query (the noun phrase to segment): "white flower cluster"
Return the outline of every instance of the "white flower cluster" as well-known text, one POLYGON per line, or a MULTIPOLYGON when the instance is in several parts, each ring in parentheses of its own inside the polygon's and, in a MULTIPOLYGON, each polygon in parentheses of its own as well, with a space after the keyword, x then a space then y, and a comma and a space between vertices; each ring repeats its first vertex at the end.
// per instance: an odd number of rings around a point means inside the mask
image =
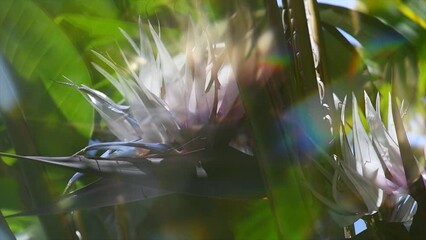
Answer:
POLYGON ((140 23, 140 44, 136 43, 126 32, 122 31, 134 50, 135 54, 126 54, 121 51, 126 66, 122 67, 99 53, 94 52, 101 60, 113 70, 113 74, 96 64, 92 64, 100 73, 111 82, 124 98, 125 106, 114 103, 107 95, 86 86, 77 87, 100 114, 107 124, 110 130, 122 141, 137 141, 170 144, 176 143, 182 144, 191 139, 185 139, 185 133, 196 131, 210 124, 225 122, 235 122, 242 118, 243 109, 238 97, 238 87, 236 83, 235 76, 228 62, 226 45, 222 42, 213 42, 207 27, 203 28, 191 25, 185 35, 186 49, 173 58, 150 23, 149 28, 152 39, 156 47, 157 56, 154 55, 150 40, 140 23))
MULTIPOLYGON (((408 171, 412 173, 419 173, 417 177, 421 177, 420 173, 424 172, 414 156, 403 159, 397 133, 405 134, 404 128, 396 128, 395 117, 396 115, 402 124, 402 120, 398 112, 395 116, 390 94, 389 99, 387 122, 386 127, 380 112, 380 95, 377 95, 375 108, 365 92, 365 118, 368 130, 366 130, 361 119, 356 97, 352 95, 352 123, 348 134, 347 130, 349 127, 345 118, 346 97, 342 103, 336 96, 335 107, 341 109, 340 126, 340 144, 341 154, 336 154, 333 159, 329 158, 329 162, 333 167, 333 173, 322 171, 331 182, 333 201, 314 191, 319 198, 330 207, 335 210, 333 214, 343 226, 349 225, 361 216, 369 215, 386 210, 384 220, 394 222, 406 222, 411 220, 416 210, 416 203, 409 195, 409 187, 413 182, 408 181, 405 167, 409 167, 408 171)), ((408 141, 405 145, 409 147, 408 141)))

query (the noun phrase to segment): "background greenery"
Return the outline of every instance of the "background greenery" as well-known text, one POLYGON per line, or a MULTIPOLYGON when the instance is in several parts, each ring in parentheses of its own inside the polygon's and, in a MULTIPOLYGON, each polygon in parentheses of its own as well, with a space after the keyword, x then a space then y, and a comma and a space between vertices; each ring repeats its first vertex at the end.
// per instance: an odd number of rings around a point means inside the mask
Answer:
MULTIPOLYGON (((2 109, 0 121, 0 151, 30 155, 42 155, 55 156, 72 154, 88 144, 90 139, 112 139, 110 135, 94 113, 92 108, 76 90, 59 83, 64 81, 64 76, 79 84, 86 84, 100 90, 118 100, 118 97, 106 80, 91 67, 91 62, 100 62, 90 50, 94 50, 119 57, 117 46, 127 48, 126 40, 117 28, 122 28, 134 38, 138 35, 138 19, 161 25, 162 38, 173 53, 180 43, 180 29, 187 24, 188 16, 196 19, 203 15, 214 21, 231 15, 240 4, 246 5, 257 19, 260 30, 274 24, 280 26, 280 18, 266 19, 268 6, 274 1, 221 1, 145 0, 1 0, 0 5, 0 50, 1 54, 0 89, 0 105, 2 109)), ((54 239, 60 236, 65 239, 75 238, 72 224, 81 226, 83 235, 89 239, 228 239, 273 239, 278 237, 273 212, 267 199, 234 200, 214 199, 177 195, 173 195, 145 201, 76 212, 72 214, 8 218, 7 223, 17 237, 29 236, 33 239, 47 238, 54 239)), ((426 25, 424 17, 426 13, 426 4, 420 0, 398 1, 365 1, 362 2, 362 11, 371 16, 376 16, 394 28, 410 41, 417 57, 414 61, 410 52, 404 49, 405 45, 394 45, 384 48, 368 44, 378 32, 388 30, 367 18, 358 19, 360 31, 356 33, 350 11, 337 16, 323 7, 320 15, 326 28, 338 27, 353 35, 364 47, 360 52, 334 29, 324 33, 324 41, 328 50, 326 54, 327 64, 334 91, 343 94, 348 94, 352 91, 361 92, 373 81, 380 90, 390 88, 386 79, 390 71, 381 71, 391 64, 392 71, 400 76, 404 91, 400 94, 413 97, 413 102, 421 102, 426 89, 426 25), (366 77, 364 73, 366 65, 378 67, 379 74, 366 77), (416 78, 415 70, 420 70, 418 80, 409 78, 416 78), (408 66, 401 63, 404 58, 408 59, 408 66), (336 21, 342 17, 345 21, 336 21)), ((0 162, 0 209, 4 216, 53 202, 62 192, 73 172, 53 167, 3 158, 0 162)), ((423 114, 424 105, 412 104, 423 114)), ((330 234, 339 234, 339 230, 331 229, 330 234)), ((330 219, 324 218, 324 226, 330 219)))

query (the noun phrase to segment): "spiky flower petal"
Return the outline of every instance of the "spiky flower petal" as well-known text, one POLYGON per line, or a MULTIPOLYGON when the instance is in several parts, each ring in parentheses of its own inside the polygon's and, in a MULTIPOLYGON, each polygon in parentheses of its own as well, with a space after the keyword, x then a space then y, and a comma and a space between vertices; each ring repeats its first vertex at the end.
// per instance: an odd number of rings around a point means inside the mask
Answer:
POLYGON ((148 37, 141 25, 140 32, 140 46, 128 35, 123 30, 122 32, 135 51, 135 57, 131 59, 121 51, 126 67, 119 66, 109 59, 98 53, 94 52, 114 73, 110 73, 96 64, 93 65, 103 76, 111 82, 124 98, 126 105, 124 106, 113 103, 108 97, 97 91, 84 86, 77 87, 101 115, 113 133, 122 141, 133 141, 154 142, 168 144, 183 144, 189 139, 185 139, 185 132, 199 130, 205 126, 228 121, 237 122, 242 116, 243 110, 238 98, 238 90, 233 72, 227 60, 226 46, 211 40, 206 28, 190 25, 186 37, 187 46, 183 53, 173 58, 166 48, 151 24, 149 24, 149 30, 157 51, 156 58, 148 37))
MULTIPOLYGON (((350 133, 346 131, 346 122, 345 115, 346 99, 335 106, 341 106, 341 115, 340 140, 341 156, 335 156, 336 162, 329 161, 334 170, 334 175, 332 183, 332 190, 333 202, 323 197, 319 198, 338 213, 333 215, 338 217, 341 223, 348 224, 355 220, 360 216, 373 214, 377 212, 386 212, 385 220, 401 222, 411 220, 416 208, 414 200, 409 195, 409 186, 407 182, 403 161, 410 161, 402 158, 398 138, 397 130, 395 126, 392 103, 389 99, 387 123, 386 128, 380 113, 380 95, 377 96, 375 109, 367 94, 364 95, 367 131, 362 121, 356 97, 352 95, 352 124, 350 133)), ((405 165, 415 169, 419 166, 417 162, 412 162, 405 165)), ((336 101, 340 101, 336 96, 336 101)))

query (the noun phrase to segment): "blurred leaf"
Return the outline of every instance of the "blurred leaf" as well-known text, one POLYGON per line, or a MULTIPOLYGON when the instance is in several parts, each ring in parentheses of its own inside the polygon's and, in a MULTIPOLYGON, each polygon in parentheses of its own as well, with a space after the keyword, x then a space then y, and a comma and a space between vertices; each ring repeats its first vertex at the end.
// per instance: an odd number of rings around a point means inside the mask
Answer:
POLYGON ((426 85, 426 69, 425 65, 426 53, 426 29, 425 25, 426 19, 426 5, 424 0, 400 0, 386 1, 388 0, 370 1, 362 0, 363 9, 370 14, 378 17, 395 28, 406 37, 408 38, 415 47, 420 61, 419 65, 420 75, 419 80, 420 82, 417 91, 418 96, 424 96, 426 85))
MULTIPOLYGON (((22 107, 17 98, 18 92, 15 86, 16 74, 0 52, 0 112, 8 131, 10 138, 14 145, 16 152, 27 154, 36 154, 37 150, 34 141, 31 137, 30 131, 22 107)), ((23 200, 27 207, 32 207, 40 205, 48 199, 50 194, 43 167, 33 163, 22 164, 18 162, 15 166, 21 174, 17 179, 20 184, 22 191, 24 195, 23 200)), ((67 224, 61 216, 47 216, 40 219, 48 236, 56 236, 60 235, 67 236, 72 233, 69 229, 67 224)), ((49 145, 44 145, 45 151, 49 149, 49 145)), ((49 138, 46 134, 44 137, 49 138)), ((60 134, 60 131, 55 132, 60 134)))
POLYGON ((271 210, 269 201, 265 199, 257 200, 247 205, 246 216, 250 217, 240 217, 242 218, 234 217, 233 220, 235 225, 234 228, 235 240, 242 240, 271 239, 278 239, 278 236, 276 232, 276 227, 273 214, 271 210))
POLYGON ((167 0, 148 1, 142 0, 133 0, 128 2, 131 8, 132 9, 137 13, 142 15, 143 16, 149 16, 153 15, 159 11, 161 7, 165 6, 167 0))
MULTIPOLYGON (((46 237, 41 230, 42 229, 36 228, 38 221, 37 217, 27 217, 23 218, 8 218, 7 221, 11 230, 15 235, 17 239, 23 239, 26 237, 31 236, 38 239, 46 239, 46 237)), ((16 211, 11 210, 7 209, 2 209, 3 216, 7 216, 12 214, 16 212, 16 211)))
MULTIPOLYGON (((412 21, 419 25, 423 28, 426 29, 426 21, 416 13, 415 9, 418 11, 423 8, 420 7, 425 5, 424 4, 416 6, 416 8, 411 8, 403 3, 400 3, 398 7, 402 14, 403 14, 412 21)), ((423 10, 423 15, 426 11, 423 10)))
POLYGON ((16 239, 8 224, 4 218, 3 214, 0 211, 0 235, 1 239, 8 240, 16 239))
POLYGON ((145 17, 153 16, 157 14, 163 14, 165 11, 166 7, 174 13, 183 13, 188 14, 192 12, 195 8, 192 2, 196 1, 178 0, 147 0, 149 1, 143 0, 131 0, 130 3, 130 8, 134 10, 138 14, 145 17))
POLYGON ((116 19, 110 18, 106 18, 93 16, 89 16, 84 14, 62 14, 55 18, 55 22, 59 24, 66 23, 70 24, 74 27, 84 32, 84 38, 91 40, 87 48, 97 47, 95 46, 100 43, 102 44, 113 43, 120 39, 124 39, 124 37, 119 30, 120 27, 122 29, 132 36, 138 36, 138 27, 137 23, 132 22, 128 22, 116 19))
POLYGON ((345 97, 348 93, 353 92, 357 95, 362 94, 362 91, 366 90, 366 86, 370 79, 365 73, 367 67, 359 52, 356 49, 342 34, 336 27, 325 23, 323 23, 323 38, 325 46, 327 70, 327 74, 332 83, 331 90, 328 90, 341 98, 345 97))
MULTIPOLYGON (((424 4, 424 0, 381 0, 373 1, 361 0, 360 5, 362 10, 367 12, 371 15, 376 15, 380 17, 389 23, 401 29, 401 24, 405 26, 403 27, 408 27, 415 31, 418 30, 412 25, 415 24, 424 29, 426 29, 426 22, 424 16, 426 12, 426 5, 424 4), (400 24, 395 24, 399 22, 400 24)), ((404 29, 406 30, 402 32, 409 33, 405 31, 409 29, 404 29)))
POLYGON ((107 206, 111 206, 159 197, 162 196, 172 194, 172 192, 143 186, 143 185, 132 183, 128 181, 123 181, 117 178, 104 178, 68 194, 62 197, 59 201, 34 210, 26 211, 17 214, 13 214, 14 217, 21 216, 42 215, 62 213, 70 212, 76 210, 95 208, 99 208, 107 206))
POLYGON ((114 18, 119 16, 120 12, 114 0, 93 0, 89 1, 81 0, 75 0, 71 1, 67 0, 31 0, 38 6, 51 16, 55 16, 66 13, 74 13, 83 14, 102 17, 107 17, 114 18))
POLYGON ((366 61, 371 72, 385 81, 389 81, 392 74, 394 79, 392 83, 397 89, 396 93, 398 97, 411 101, 416 99, 416 94, 412 94, 417 89, 418 77, 417 55, 409 41, 392 27, 382 22, 376 18, 354 10, 324 4, 320 6, 321 20, 333 26, 340 28, 352 36, 361 43, 361 50, 363 57, 370 61, 366 61))
POLYGON ((418 87, 419 91, 419 96, 425 96, 426 90, 426 58, 421 58, 423 59, 420 59, 419 69, 420 69, 419 83, 418 87))
POLYGON ((3 196, 0 200, 0 209, 8 208, 11 209, 20 209, 22 206, 22 204, 19 198, 18 199, 19 193, 19 186, 17 182, 17 181, 12 178, 8 178, 2 177, 0 179, 0 191, 4 197, 3 196))
MULTIPOLYGON (((62 197, 59 201, 44 207, 39 208, 32 211, 24 212, 18 215, 40 215, 67 212, 78 209, 101 207, 143 200, 173 193, 180 193, 198 196, 204 196, 227 199, 248 199, 264 197, 265 191, 256 160, 230 147, 226 147, 217 151, 204 151, 200 153, 177 156, 165 156, 161 162, 155 163, 141 157, 119 156, 108 158, 94 158, 77 155, 69 157, 33 157, 15 156, 22 160, 37 161, 74 169, 81 172, 96 174, 105 178, 88 185, 62 197), (197 164, 201 164, 208 176, 198 177, 196 171, 197 164)), ((12 155, 0 152, 1 156, 15 157, 12 155)), ((158 159, 162 154, 156 154, 158 159)))
POLYGON ((11 148, 11 146, 7 133, 6 127, 2 119, 0 117, 0 151, 6 151, 11 148))
MULTIPOLYGON (((392 93, 391 98, 391 103, 388 107, 393 111, 389 116, 390 120, 387 121, 391 122, 393 119, 393 123, 396 131, 396 140, 400 149, 401 158, 403 167, 405 174, 407 184, 411 185, 419 179, 422 179, 421 172, 418 165, 412 149, 409 143, 402 119, 401 114, 396 101, 396 98, 392 93)), ((414 196, 411 187, 409 193, 414 196)), ((393 90, 395 87, 393 85, 393 90)), ((421 184, 424 187, 423 183, 421 184)))
MULTIPOLYGON (((68 1, 75 6, 75 8, 77 13, 83 13, 87 16, 96 16, 108 18, 116 18, 119 16, 119 12, 117 7, 113 0, 93 0, 89 1, 83 0, 74 0, 72 1, 68 1)), ((69 7, 66 9, 68 10, 71 8, 69 7)))
MULTIPOLYGON (((81 146, 90 135, 93 118, 93 110, 75 90, 59 85, 55 81, 61 81, 63 75, 78 83, 90 84, 90 78, 86 66, 76 50, 63 32, 35 5, 28 1, 20 0, 15 1, 6 0, 0 2, 0 48, 20 76, 22 81, 11 83, 16 88, 14 95, 23 102, 21 111, 28 123, 34 139, 39 151, 51 154, 75 151, 76 146, 81 146)), ((6 111, 13 111, 12 108, 6 111)))

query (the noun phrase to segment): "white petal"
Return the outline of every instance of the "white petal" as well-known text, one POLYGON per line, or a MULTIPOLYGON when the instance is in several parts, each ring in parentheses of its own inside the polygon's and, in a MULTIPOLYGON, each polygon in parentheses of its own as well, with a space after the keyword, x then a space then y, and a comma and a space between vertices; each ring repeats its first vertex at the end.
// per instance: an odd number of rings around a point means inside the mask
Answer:
MULTIPOLYGON (((401 187, 406 187, 405 173, 403 168, 401 156, 397 145, 391 138, 390 134, 386 130, 384 125, 380 117, 380 113, 374 110, 370 99, 365 92, 365 106, 366 116, 370 131, 378 153, 381 157, 390 173, 395 183, 401 187)), ((376 106, 377 105, 381 104, 376 102, 376 106)))

